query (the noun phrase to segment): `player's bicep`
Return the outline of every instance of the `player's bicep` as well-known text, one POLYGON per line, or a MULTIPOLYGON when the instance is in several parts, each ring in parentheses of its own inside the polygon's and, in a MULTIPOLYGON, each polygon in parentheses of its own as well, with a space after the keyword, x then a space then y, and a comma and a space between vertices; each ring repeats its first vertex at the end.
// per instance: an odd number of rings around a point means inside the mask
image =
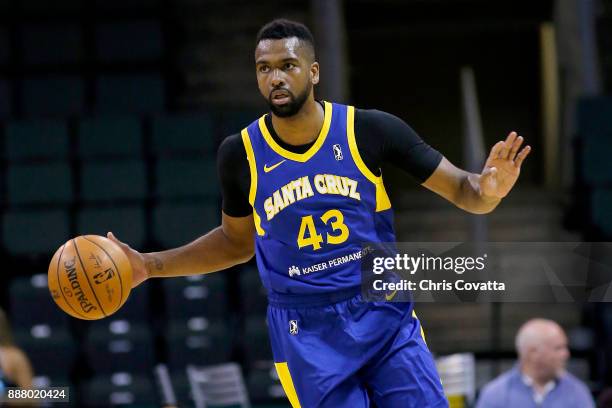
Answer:
POLYGON ((253 216, 252 214, 242 217, 236 217, 230 216, 222 212, 222 228, 225 235, 232 245, 241 252, 252 255, 254 251, 254 239, 255 229, 253 216))
POLYGON ((422 184, 425 187, 451 202, 457 205, 461 190, 463 181, 465 176, 465 172, 454 165, 444 157, 443 157, 435 170, 422 184))
POLYGON ((217 162, 217 171, 221 189, 222 199, 222 207, 223 213, 240 218, 252 214, 252 209, 248 199, 248 193, 250 185, 250 173, 249 166, 241 139, 239 134, 228 137, 225 139, 219 148, 217 162))
POLYGON ((380 154, 380 163, 389 163, 411 175, 421 182, 430 177, 442 159, 442 154, 428 144, 403 120, 393 115, 378 111, 365 111, 361 122, 363 130, 370 146, 371 154, 375 157, 380 154))

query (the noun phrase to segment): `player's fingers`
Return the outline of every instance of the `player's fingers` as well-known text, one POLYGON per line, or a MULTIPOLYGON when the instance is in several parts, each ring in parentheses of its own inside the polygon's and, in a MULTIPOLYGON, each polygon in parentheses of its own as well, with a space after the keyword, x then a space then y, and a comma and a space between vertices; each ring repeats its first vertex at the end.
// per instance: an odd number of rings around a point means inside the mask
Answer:
POLYGON ((108 232, 107 234, 107 238, 119 245, 121 247, 128 247, 127 244, 124 243, 117 239, 112 232, 108 232))
POLYGON ((490 154, 489 159, 495 159, 499 157, 500 150, 503 148, 504 141, 498 141, 492 148, 490 154))
POLYGON ((523 136, 518 136, 514 141, 508 157, 509 160, 514 160, 518 151, 524 140, 523 136))
POLYGON ((526 146, 519 152, 515 161, 515 165, 518 169, 522 164, 522 163, 527 156, 530 152, 532 148, 528 145, 529 146, 526 146))
POLYGON ((517 136, 516 132, 512 131, 513 132, 510 132, 503 144, 502 149, 501 149, 498 157, 501 159, 507 159, 508 155, 509 152, 513 144, 513 143, 517 136))

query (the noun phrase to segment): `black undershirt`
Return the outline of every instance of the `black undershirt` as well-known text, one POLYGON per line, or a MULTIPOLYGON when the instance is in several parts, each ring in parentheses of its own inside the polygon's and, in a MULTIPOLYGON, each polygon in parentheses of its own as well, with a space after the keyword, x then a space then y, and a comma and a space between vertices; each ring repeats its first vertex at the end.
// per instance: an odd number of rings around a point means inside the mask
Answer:
MULTIPOLYGON (((410 126, 395 116, 383 111, 355 109, 355 135, 357 147, 366 166, 376 175, 380 175, 382 163, 390 163, 415 177, 418 181, 423 182, 432 174, 442 159, 442 155, 423 141, 410 126)), ((223 200, 222 208, 225 214, 234 217, 242 217, 252 214, 252 208, 248 201, 250 182, 250 171, 242 139, 240 134, 233 134, 224 140, 218 150, 217 165, 223 200)), ((291 145, 284 142, 275 132, 270 115, 265 115, 266 125, 275 141, 286 150, 300 154, 306 152, 315 142, 304 145, 291 145)))

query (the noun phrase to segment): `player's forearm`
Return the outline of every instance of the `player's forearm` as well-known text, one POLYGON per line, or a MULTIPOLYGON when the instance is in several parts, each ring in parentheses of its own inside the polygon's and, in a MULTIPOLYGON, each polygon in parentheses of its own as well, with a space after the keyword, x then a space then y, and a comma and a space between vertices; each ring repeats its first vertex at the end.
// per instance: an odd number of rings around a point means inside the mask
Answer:
POLYGON ((457 206, 468 212, 475 214, 485 214, 490 212, 497 207, 501 200, 496 197, 488 197, 481 194, 479 182, 481 175, 467 172, 464 172, 459 191, 459 196, 455 202, 457 206))
POLYGON ((168 277, 193 275, 213 272, 228 268, 247 261, 253 256, 253 250, 252 241, 240 242, 232 242, 224 232, 222 227, 218 227, 207 234, 181 247, 164 251, 144 254, 149 277, 168 277))

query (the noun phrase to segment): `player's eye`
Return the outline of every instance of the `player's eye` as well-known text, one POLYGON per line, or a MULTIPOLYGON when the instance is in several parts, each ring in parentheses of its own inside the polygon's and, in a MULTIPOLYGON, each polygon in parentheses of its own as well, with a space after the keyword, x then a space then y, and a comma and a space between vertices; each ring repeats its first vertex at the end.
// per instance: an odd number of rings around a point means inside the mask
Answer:
POLYGON ((270 67, 266 65, 263 65, 259 66, 259 72, 262 73, 266 73, 270 71, 270 67))
POLYGON ((290 70, 296 67, 295 66, 293 63, 286 63, 284 66, 285 70, 290 70))

